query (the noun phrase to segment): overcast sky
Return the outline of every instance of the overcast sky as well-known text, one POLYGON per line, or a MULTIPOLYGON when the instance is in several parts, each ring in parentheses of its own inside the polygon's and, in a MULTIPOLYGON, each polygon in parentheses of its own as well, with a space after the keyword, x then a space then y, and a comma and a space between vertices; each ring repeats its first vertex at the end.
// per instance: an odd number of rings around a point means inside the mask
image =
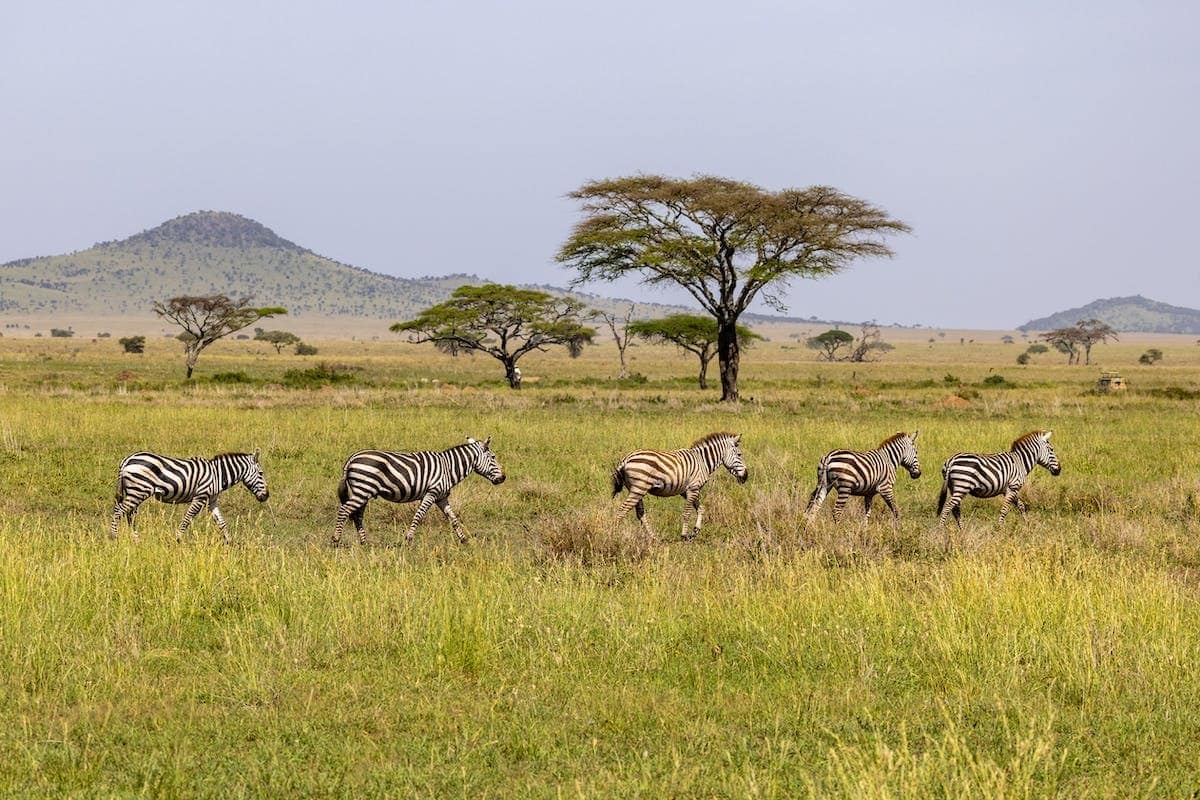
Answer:
MULTIPOLYGON (((81 249, 198 209, 238 211, 315 251, 355 265, 404 276, 468 272, 498 280, 564 284, 571 276, 552 259, 579 212, 565 194, 588 179, 642 172, 723 175, 775 189, 825 183, 872 201, 913 226, 914 234, 895 239, 896 259, 862 262, 833 279, 797 282, 789 294, 790 312, 799 316, 972 327, 1003 327, 1100 297, 1137 294, 1200 308, 1200 270, 1192 243, 1200 198, 1200 3, 1192 2, 725 2, 252 2, 70 2, 6 0, 0 23, 0 261, 81 249)), ((631 283, 595 291, 627 297, 643 291, 631 283)))

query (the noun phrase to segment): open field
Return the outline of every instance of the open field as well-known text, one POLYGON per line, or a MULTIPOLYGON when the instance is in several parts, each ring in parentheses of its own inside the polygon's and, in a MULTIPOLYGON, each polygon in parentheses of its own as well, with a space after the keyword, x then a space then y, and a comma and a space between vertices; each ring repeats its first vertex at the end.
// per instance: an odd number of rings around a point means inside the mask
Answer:
POLYGON ((1176 797, 1200 792, 1200 349, 1190 337, 1154 337, 1166 357, 1157 367, 1136 366, 1144 341, 1098 346, 1092 356, 1130 379, 1131 391, 1110 397, 1091 392, 1099 368, 1067 367, 1052 353, 1017 367, 1021 345, 885 333, 899 347, 877 364, 823 364, 783 334, 745 354, 741 407, 725 408, 694 387, 693 361, 656 347, 632 349, 637 379, 616 383, 613 347, 591 347, 581 359, 539 355, 521 363, 530 381, 520 393, 502 387, 497 363, 393 343, 320 342, 317 357, 280 356, 260 342, 222 342, 201 356, 195 384, 184 387, 177 342, 151 338, 146 356, 122 355, 115 341, 0 338, 0 714, 0 793, 48 796, 535 796, 1176 797), (373 503, 367 508, 368 547, 329 548, 342 460, 359 447, 445 447, 489 434, 509 478, 501 487, 471 477, 451 497, 474 539, 460 547, 435 508, 410 546, 399 546, 413 507, 373 503), (225 548, 211 519, 199 519, 180 546, 173 533, 183 509, 147 503, 139 516, 140 543, 105 536, 119 459, 138 448, 183 455, 261 448, 272 497, 264 507, 236 487, 221 502, 236 544, 225 548), (721 472, 705 491, 705 528, 696 542, 678 542, 679 499, 647 502, 661 542, 645 542, 632 519, 610 526, 609 471, 621 454, 636 447, 679 447, 712 430, 740 431, 752 478, 743 487, 721 472), (880 503, 865 530, 856 503, 840 529, 825 514, 807 528, 801 519, 819 457, 834 446, 870 447, 894 431, 918 429, 924 477, 897 480, 902 522, 893 529, 880 503), (949 547, 932 519, 943 459, 960 450, 996 451, 1030 428, 1052 428, 1063 475, 1035 471, 1024 494, 1032 509, 997 528, 998 501, 969 500, 949 547))

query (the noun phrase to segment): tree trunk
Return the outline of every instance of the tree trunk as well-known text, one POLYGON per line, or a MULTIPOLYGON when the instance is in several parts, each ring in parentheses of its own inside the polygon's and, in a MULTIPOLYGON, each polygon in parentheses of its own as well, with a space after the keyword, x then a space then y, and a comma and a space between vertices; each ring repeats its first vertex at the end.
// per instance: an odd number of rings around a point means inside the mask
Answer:
POLYGON ((618 344, 619 349, 620 371, 618 378, 623 379, 627 378, 627 366, 625 356, 625 345, 618 344))
POLYGON ((505 367, 505 377, 511 389, 521 389, 521 379, 514 360, 509 359, 505 359, 501 361, 505 367))
POLYGON ((194 368, 198 360, 200 350, 188 344, 185 349, 186 357, 186 378, 190 380, 192 376, 194 368))
POLYGON ((707 370, 711 356, 701 355, 700 358, 699 387, 702 391, 707 389, 707 370))
POLYGON ((737 321, 736 317, 732 319, 718 319, 718 358, 722 389, 722 402, 737 402, 739 398, 737 381, 740 357, 740 351, 737 336, 737 321))

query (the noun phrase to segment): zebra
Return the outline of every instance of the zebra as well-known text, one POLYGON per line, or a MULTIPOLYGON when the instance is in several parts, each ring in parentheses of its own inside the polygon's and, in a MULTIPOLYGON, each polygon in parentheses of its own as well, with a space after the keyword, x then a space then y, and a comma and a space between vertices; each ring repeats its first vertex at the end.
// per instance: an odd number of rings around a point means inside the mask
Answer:
POLYGON ((404 539, 411 541, 419 524, 432 504, 436 504, 448 519, 460 542, 467 541, 467 532, 448 503, 450 490, 474 471, 496 485, 503 483, 507 477, 490 446, 491 436, 480 442, 468 436, 466 443, 441 451, 395 452, 376 450, 362 450, 351 455, 343 467, 343 477, 338 487, 339 506, 332 542, 336 546, 340 541, 348 518, 355 523, 360 544, 367 543, 363 517, 367 502, 376 496, 397 503, 420 501, 404 539))
POLYGON ((947 515, 952 513, 961 530, 961 499, 967 494, 982 498, 1004 495, 999 518, 1002 524, 1010 505, 1014 503, 1023 515, 1026 511, 1025 503, 1017 496, 1035 465, 1043 465, 1054 477, 1062 473, 1059 461, 1050 443, 1052 431, 1033 430, 1013 441, 1009 452, 990 454, 959 453, 947 460, 942 469, 943 483, 938 502, 939 525, 944 523, 947 515))
POLYGON ((197 514, 206 506, 217 521, 226 545, 231 543, 227 525, 217 505, 217 498, 220 493, 239 482, 243 483, 259 502, 265 502, 270 496, 259 458, 260 454, 257 450, 253 453, 223 453, 210 458, 177 458, 140 451, 125 458, 119 467, 116 500, 109 532, 110 538, 116 538, 121 517, 127 518, 134 541, 138 540, 135 524, 135 515, 140 505, 151 496, 163 502, 175 504, 190 503, 177 532, 177 541, 181 541, 183 535, 197 514))
POLYGON ((626 455, 612 473, 612 496, 616 497, 625 488, 630 493, 622 503, 617 518, 621 519, 633 508, 646 533, 654 534, 645 517, 644 497, 647 493, 661 497, 684 495, 684 506, 681 539, 693 538, 700 531, 704 508, 699 502, 700 491, 715 471, 722 465, 741 483, 746 483, 749 474, 740 447, 741 434, 719 432, 710 434, 694 442, 690 448, 672 451, 639 450, 626 455), (694 509, 695 519, 690 536, 688 532, 688 518, 694 509))
POLYGON ((893 525, 899 521, 899 513, 894 501, 894 488, 897 466, 903 466, 913 479, 920 478, 921 472, 915 441, 920 432, 916 431, 911 436, 904 432, 899 432, 881 442, 877 448, 868 451, 835 450, 826 454, 820 461, 817 468, 817 483, 806 509, 806 516, 811 521, 816 515, 831 489, 837 491, 837 499, 832 512, 835 523, 839 521, 845 505, 851 495, 864 497, 865 522, 869 522, 872 503, 876 494, 880 494, 893 515, 893 525))

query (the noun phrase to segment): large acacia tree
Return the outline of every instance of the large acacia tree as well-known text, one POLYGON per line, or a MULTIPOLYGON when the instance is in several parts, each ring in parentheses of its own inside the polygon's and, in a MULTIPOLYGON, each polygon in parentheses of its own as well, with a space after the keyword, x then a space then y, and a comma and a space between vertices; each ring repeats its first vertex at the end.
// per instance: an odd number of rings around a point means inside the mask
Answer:
MULTIPOLYGON (((718 337, 718 329, 715 320, 707 316, 688 314, 674 314, 664 318, 632 322, 626 328, 627 334, 657 343, 672 344, 697 356, 700 362, 699 377, 699 389, 707 389, 707 371, 709 363, 715 354, 718 337)), ((751 341, 763 338, 746 327, 739 325, 737 331, 740 347, 746 347, 751 341)))
POLYGON ((277 307, 253 307, 249 297, 234 300, 223 294, 204 296, 182 296, 154 302, 153 309, 156 314, 182 328, 179 338, 185 343, 186 377, 191 378, 200 353, 210 345, 222 338, 252 325, 262 319, 287 314, 285 309, 277 307))
POLYGON ((499 360, 504 366, 506 379, 512 388, 521 388, 517 361, 528 353, 558 345, 565 346, 572 357, 578 356, 595 335, 595 329, 582 325, 583 305, 573 300, 509 285, 486 284, 481 286, 464 285, 455 290, 450 300, 427 309, 414 319, 393 324, 389 330, 410 333, 409 340, 416 343, 431 343, 448 354, 481 352, 499 360))
POLYGON ((717 355, 720 367, 723 401, 737 401, 740 351, 736 327, 739 318, 756 298, 783 311, 782 293, 793 278, 816 278, 840 272, 858 258, 894 255, 885 240, 889 235, 910 231, 908 226, 870 203, 824 186, 773 192, 748 183, 705 175, 683 180, 650 174, 588 182, 569 196, 581 202, 584 215, 558 253, 558 260, 579 272, 574 284, 638 275, 647 285, 681 285, 715 319, 718 329, 717 355))

